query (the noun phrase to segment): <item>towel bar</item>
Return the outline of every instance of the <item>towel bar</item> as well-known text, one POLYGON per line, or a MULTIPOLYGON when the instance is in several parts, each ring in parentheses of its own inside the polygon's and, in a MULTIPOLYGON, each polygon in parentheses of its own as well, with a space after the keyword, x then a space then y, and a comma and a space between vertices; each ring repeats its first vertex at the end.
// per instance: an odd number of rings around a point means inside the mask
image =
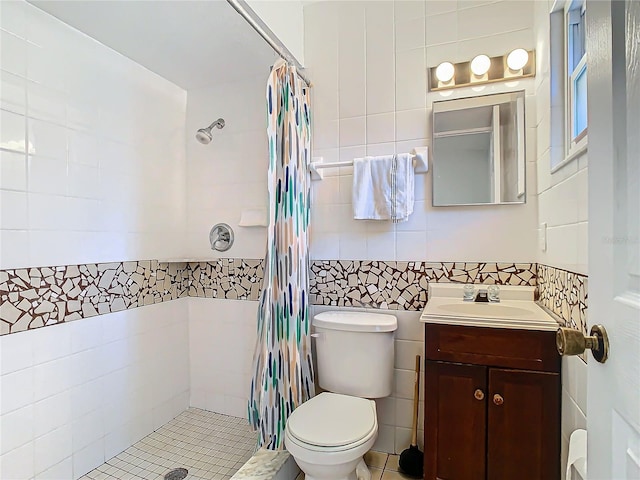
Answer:
MULTIPOLYGON (((353 166, 353 160, 334 162, 322 162, 322 157, 315 157, 313 162, 308 165, 312 180, 321 180, 325 177, 321 169, 349 166, 353 166)), ((428 172, 428 147, 417 147, 410 152, 413 156, 413 163, 415 171, 418 174, 428 172)))

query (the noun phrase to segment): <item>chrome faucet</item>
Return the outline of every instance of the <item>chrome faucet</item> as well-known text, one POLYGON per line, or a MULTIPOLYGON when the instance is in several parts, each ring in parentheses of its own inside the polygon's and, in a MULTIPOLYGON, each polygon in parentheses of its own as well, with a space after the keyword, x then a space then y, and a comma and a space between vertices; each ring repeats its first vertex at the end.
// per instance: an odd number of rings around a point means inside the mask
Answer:
POLYGON ((479 303, 485 303, 489 302, 488 293, 486 289, 480 289, 476 295, 475 298, 474 302, 479 303))

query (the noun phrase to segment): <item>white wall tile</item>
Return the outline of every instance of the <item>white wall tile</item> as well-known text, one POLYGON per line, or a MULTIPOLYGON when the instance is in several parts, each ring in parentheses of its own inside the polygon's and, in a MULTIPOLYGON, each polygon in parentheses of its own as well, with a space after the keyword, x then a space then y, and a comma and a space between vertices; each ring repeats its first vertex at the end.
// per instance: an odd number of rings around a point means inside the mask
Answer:
POLYGON ((363 2, 345 2, 338 21, 339 35, 338 51, 339 91, 339 112, 341 118, 361 116, 366 114, 366 93, 364 88, 366 76, 366 67, 365 58, 366 54, 365 39, 365 8, 363 2))
POLYGON ((33 403, 34 397, 34 373, 33 368, 26 368, 15 372, 6 374, 1 377, 2 385, 2 391, 0 391, 0 415, 25 407, 33 403))
POLYGON ((429 16, 426 19, 426 45, 430 46, 455 42, 458 40, 458 11, 451 11, 437 15, 429 16))
POLYGON ((359 145, 365 145, 368 131, 367 124, 367 117, 363 117, 345 118, 340 121, 340 147, 345 147, 359 145))
POLYGON ((395 47, 397 52, 423 47, 425 44, 425 18, 417 18, 410 20, 396 22, 396 26, 395 30, 396 36, 395 47))
POLYGON ((3 149, 16 152, 26 152, 26 136, 25 117, 5 110, 0 110, 0 122, 3 126, 0 130, 0 144, 3 149))
MULTIPOLYGON (((382 143, 370 144, 366 145, 366 155, 370 156, 391 155, 397 152, 396 145, 392 141, 388 143, 382 143)), ((352 173, 348 174, 352 176, 352 173)))
POLYGON ((399 22, 412 19, 424 17, 425 15, 425 6, 424 2, 420 1, 410 0, 402 0, 393 2, 395 9, 395 16, 396 22, 399 22))
POLYGON ((43 472, 36 474, 36 480, 55 480, 73 478, 73 466, 71 457, 66 457, 63 461, 43 472))
MULTIPOLYGON (((390 112, 395 111, 395 67, 393 2, 387 1, 376 1, 366 3, 366 114, 372 114, 390 112)), ((311 25, 315 22, 307 22, 311 25)), ((326 68, 322 64, 322 69, 326 68)))
POLYGON ((1 226, 3 229, 24 230, 28 228, 28 213, 27 193, 5 190, 0 190, 0 200, 1 226))
POLYGON ((62 126, 47 122, 38 120, 29 120, 29 141, 31 145, 30 150, 39 157, 45 157, 60 160, 66 163, 67 155, 67 130, 62 126))
POLYGON ((78 478, 87 473, 105 461, 105 439, 100 439, 81 450, 74 452, 72 461, 73 463, 73 477, 78 478))
POLYGON ((2 70, 17 75, 24 77, 26 74, 27 60, 27 42, 23 39, 7 31, 2 30, 0 33, 0 53, 2 57, 2 70))
POLYGON ((66 425, 51 432, 45 435, 35 439, 34 443, 35 457, 35 470, 36 474, 43 472, 64 460, 68 456, 72 446, 71 437, 71 429, 70 425, 66 425))
POLYGON ((3 70, 0 70, 0 108, 3 110, 24 115, 26 110, 26 83, 25 79, 17 75, 12 74, 3 70))
POLYGON ((396 110, 408 110, 412 109, 425 108, 426 104, 426 94, 427 84, 426 79, 425 48, 416 49, 396 53, 396 110))
POLYGON ((0 430, 2 433, 2 440, 0 443, 0 456, 26 444, 33 441, 34 437, 34 426, 33 405, 28 406, 13 411, 4 415, 0 416, 0 430))
POLYGON ((398 231, 396 234, 397 248, 396 259, 399 261, 409 261, 422 260, 426 259, 426 239, 427 241, 426 231, 423 230, 419 231, 398 231))
MULTIPOLYGON (((10 225, 11 215, 3 215, 1 228, 32 230, 24 242, 24 235, 3 232, 1 268, 34 265, 53 265, 159 257, 182 257, 186 183, 179 181, 181 171, 185 170, 184 127, 186 92, 29 4, 17 4, 2 9, 8 26, 2 33, 3 62, 0 142, 3 149, 2 188, 57 196, 47 198, 33 197, 28 214, 19 215, 28 226, 10 225), (99 199, 119 198, 105 217, 116 219, 100 238, 92 234, 97 228, 86 217, 99 217, 89 203, 64 202, 65 196, 99 199), (106 239, 115 232, 135 235, 135 241, 115 244, 106 239), (28 164, 9 152, 25 152, 27 139, 30 146, 28 164), (47 242, 34 230, 49 230, 47 242), (119 217, 132 218, 132 223, 119 224, 119 217), (9 73, 7 68, 28 79, 9 73), (119 148, 110 148, 107 139, 119 148)), ((11 210, 19 214, 25 202, 11 202, 11 210)))
POLYGON ((465 39, 495 35, 499 33, 515 31, 532 27, 533 11, 534 2, 530 1, 512 1, 505 1, 490 3, 471 8, 466 8, 458 10, 458 35, 460 40, 465 39))
MULTIPOLYGON (((395 115, 392 113, 384 113, 386 114, 368 115, 366 118, 366 142, 362 143, 372 144, 396 141, 395 140, 395 115)), ((342 123, 346 120, 342 120, 341 125, 342 123)))
POLYGON ((399 141, 419 139, 423 139, 431 136, 430 124, 431 110, 421 109, 409 110, 401 111, 396 114, 396 140, 399 141))
POLYGON ((5 151, 0 151, 0 189, 4 189, 25 191, 27 186, 26 177, 26 158, 24 154, 5 151))
POLYGON ((426 0, 425 12, 426 16, 431 16, 449 12, 457 10, 457 2, 449 0, 426 0))
POLYGON ((45 435, 54 430, 62 427, 68 424, 72 420, 71 401, 71 396, 69 391, 65 391, 56 395, 50 396, 33 404, 34 426, 34 437, 36 438, 45 435))
POLYGON ((30 442, 5 454, 0 457, 0 478, 13 479, 29 479, 33 477, 34 473, 34 443, 30 442))

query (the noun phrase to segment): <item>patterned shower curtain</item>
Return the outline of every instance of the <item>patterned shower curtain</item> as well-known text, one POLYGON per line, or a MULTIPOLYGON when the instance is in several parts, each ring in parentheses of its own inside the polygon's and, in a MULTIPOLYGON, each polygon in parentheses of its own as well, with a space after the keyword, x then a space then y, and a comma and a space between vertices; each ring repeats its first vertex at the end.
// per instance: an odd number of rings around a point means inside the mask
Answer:
POLYGON ((310 102, 308 89, 296 73, 295 68, 283 63, 273 68, 268 81, 266 94, 268 119, 269 157, 268 185, 270 217, 263 289, 261 293, 258 314, 258 336, 253 360, 254 368, 248 407, 249 423, 259 432, 258 447, 264 446, 269 449, 278 449, 282 447, 286 422, 293 409, 315 395, 310 337, 310 323, 308 315, 308 274, 309 270, 308 241, 310 186, 308 167, 310 156, 310 102))

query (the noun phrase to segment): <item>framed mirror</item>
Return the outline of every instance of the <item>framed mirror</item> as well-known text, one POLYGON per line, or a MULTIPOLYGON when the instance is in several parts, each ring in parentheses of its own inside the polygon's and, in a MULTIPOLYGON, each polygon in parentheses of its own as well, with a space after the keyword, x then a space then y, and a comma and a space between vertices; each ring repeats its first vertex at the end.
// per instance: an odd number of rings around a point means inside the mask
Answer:
POLYGON ((524 91, 434 102, 433 107, 433 206, 505 204, 520 204, 526 202, 524 91))

